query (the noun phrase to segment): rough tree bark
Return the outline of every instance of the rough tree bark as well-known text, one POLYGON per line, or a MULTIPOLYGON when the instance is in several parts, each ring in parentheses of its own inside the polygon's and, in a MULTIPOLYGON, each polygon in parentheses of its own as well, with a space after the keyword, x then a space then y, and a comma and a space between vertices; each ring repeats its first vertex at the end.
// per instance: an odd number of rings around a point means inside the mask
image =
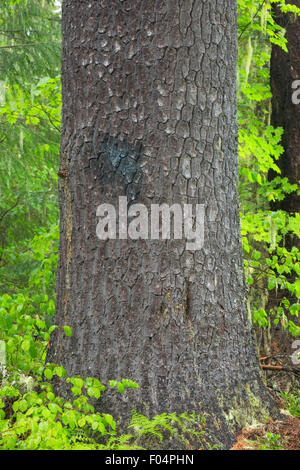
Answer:
POLYGON ((131 391, 124 395, 105 395, 99 406, 125 420, 133 407, 151 416, 161 412, 186 412, 207 414, 211 442, 218 442, 227 447, 233 442, 233 430, 258 417, 277 413, 262 383, 254 345, 246 313, 244 280, 239 228, 239 207, 237 189, 237 134, 235 97, 236 53, 236 1, 210 0, 64 0, 63 5, 63 116, 59 191, 61 216, 60 256, 57 281, 57 312, 55 322, 61 326, 68 323, 73 329, 72 339, 64 337, 62 328, 57 329, 50 346, 49 360, 64 364, 69 374, 98 377, 102 380, 128 378, 140 383, 140 391, 131 391), (153 203, 205 203, 205 241, 203 249, 194 252, 185 250, 186 240, 112 240, 104 242, 96 238, 96 207, 102 203, 110 203, 117 207, 119 195, 149 207, 153 203))
MULTIPOLYGON (((278 164, 281 170, 281 176, 289 179, 290 183, 297 184, 300 178, 299 170, 300 166, 300 105, 292 103, 292 94, 295 90, 292 87, 293 82, 300 79, 300 18, 296 17, 292 14, 286 14, 282 13, 278 5, 274 4, 273 9, 274 15, 277 23, 286 29, 286 36, 288 49, 288 53, 282 50, 279 46, 272 45, 271 68, 272 112, 272 126, 277 127, 282 126, 284 130, 282 141, 284 152, 280 158, 278 164)), ((283 210, 292 213, 298 213, 300 210, 300 204, 297 192, 293 192, 285 197, 283 201, 278 201, 272 205, 274 210, 283 210)), ((300 0, 290 0, 289 3, 300 7, 300 0)), ((278 175, 272 172, 271 178, 278 175)), ((299 244, 295 238, 292 242, 299 244)))

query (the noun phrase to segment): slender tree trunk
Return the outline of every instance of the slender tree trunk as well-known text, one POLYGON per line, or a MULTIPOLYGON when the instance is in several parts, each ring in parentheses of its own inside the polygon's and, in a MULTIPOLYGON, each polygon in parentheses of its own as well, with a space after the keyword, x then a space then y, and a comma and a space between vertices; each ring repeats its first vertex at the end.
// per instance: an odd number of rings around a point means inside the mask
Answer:
MULTIPOLYGON (((296 17, 292 14, 285 14, 281 12, 279 7, 275 3, 273 10, 276 22, 286 29, 286 36, 288 49, 288 53, 282 50, 279 46, 273 45, 272 49, 271 64, 272 115, 272 126, 277 127, 282 126, 284 130, 282 141, 284 152, 280 158, 278 164, 281 170, 281 177, 287 177, 290 183, 294 184, 298 184, 300 177, 299 169, 300 165, 300 104, 293 104, 292 95, 296 90, 292 88, 293 82, 300 79, 300 18, 296 17)), ((290 213, 298 213, 300 209, 299 197, 295 191, 283 199, 273 204, 273 209, 277 210, 281 209, 290 213)), ((300 0, 290 0, 289 3, 300 7, 300 0)), ((271 177, 276 177, 275 173, 271 173, 271 177)))
POLYGON ((239 207, 237 189, 237 134, 235 97, 236 53, 236 1, 210 0, 122 0, 76 1, 64 0, 63 5, 63 117, 60 192, 61 226, 60 257, 57 282, 57 325, 69 324, 73 329, 72 339, 64 337, 62 328, 56 330, 49 352, 49 359, 65 365, 69 374, 98 377, 102 380, 129 378, 139 383, 141 388, 123 395, 107 394, 98 406, 125 420, 132 408, 152 416, 161 412, 186 412, 207 414, 211 442, 229 446, 233 441, 233 430, 254 419, 276 412, 262 382, 245 306, 245 292, 239 228, 239 207), (118 196, 127 196, 129 201, 141 203, 150 209, 150 204, 205 204, 205 240, 202 250, 188 252, 185 240, 118 240, 100 241, 96 236, 96 208, 104 202, 118 207, 118 196))

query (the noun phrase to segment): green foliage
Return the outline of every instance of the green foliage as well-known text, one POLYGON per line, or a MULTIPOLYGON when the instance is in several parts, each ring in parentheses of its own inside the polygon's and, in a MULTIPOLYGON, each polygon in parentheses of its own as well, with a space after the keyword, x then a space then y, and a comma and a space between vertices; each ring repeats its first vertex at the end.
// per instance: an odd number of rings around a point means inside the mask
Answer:
POLYGON ((162 442, 164 438, 176 436, 183 444, 188 446, 191 439, 197 439, 201 444, 201 440, 205 440, 205 434, 203 430, 206 424, 205 419, 199 415, 183 413, 178 417, 176 413, 168 414, 164 413, 156 416, 151 420, 134 410, 132 412, 132 418, 129 427, 133 429, 135 433, 135 445, 139 441, 145 438, 151 441, 153 438, 162 442))
POLYGON ((253 442, 251 443, 255 446, 255 450, 284 450, 284 442, 280 434, 275 434, 268 432, 264 438, 260 438, 257 442, 253 442))
POLYGON ((282 393, 282 396, 285 401, 285 405, 287 410, 296 418, 300 418, 300 389, 296 389, 291 393, 282 393))
POLYGON ((287 249, 285 240, 292 236, 299 237, 300 227, 300 215, 270 210, 270 203, 283 200, 288 194, 297 190, 297 186, 290 184, 287 178, 281 177, 277 162, 283 151, 280 143, 283 132, 282 128, 275 128, 270 125, 271 99, 269 62, 271 55, 271 47, 273 43, 287 51, 287 46, 283 28, 276 24, 272 16, 272 4, 277 3, 282 11, 299 15, 300 10, 296 7, 279 1, 268 2, 261 0, 238 0, 239 47, 238 92, 239 144, 241 218, 246 277, 249 293, 248 309, 250 317, 254 323, 263 328, 269 328, 272 322, 286 328, 294 336, 300 335, 300 329, 293 320, 299 316, 299 301, 300 293, 299 266, 300 254, 296 247, 287 249), (268 174, 271 170, 279 175, 270 181, 268 174))
MULTIPOLYGON (((97 401, 106 387, 97 379, 91 378, 84 380, 79 377, 66 378, 66 372, 62 367, 52 364, 46 364, 38 369, 35 376, 22 374, 18 372, 10 373, 4 377, 0 391, 0 446, 2 450, 8 449, 37 450, 54 450, 105 449, 112 446, 113 439, 115 448, 120 448, 128 439, 123 436, 117 437, 115 420, 110 414, 95 412, 94 406, 90 403, 88 397, 94 397, 97 401), (73 385, 72 392, 75 398, 70 401, 54 395, 53 388, 50 381, 55 377, 73 385), (108 439, 108 447, 104 442, 108 439)), ((26 348, 26 352, 30 354, 30 349, 26 348)))
MULTIPOLYGON (((0 132, 2 144, 0 148, 0 190, 1 198, 0 207, 1 245, 6 247, 10 242, 14 245, 19 242, 24 242, 28 238, 32 238, 32 232, 48 226, 57 222, 57 176, 56 171, 58 164, 60 115, 61 105, 60 80, 47 78, 32 86, 30 93, 16 85, 5 89, 2 106, 0 110, 0 132)), ((4 258, 5 266, 8 263, 4 258)))
POLYGON ((57 177, 60 131, 61 97, 59 72, 60 68, 60 20, 54 0, 22 0, 18 1, 2 0, 0 8, 0 57, 2 65, 0 76, 0 277, 0 290, 11 295, 23 290, 28 281, 31 271, 37 267, 36 260, 33 267, 29 254, 32 239, 45 231, 52 231, 51 227, 57 224, 58 213, 57 204, 57 177))
POLYGON ((0 75, 0 80, 4 80, 7 83, 24 83, 24 80, 28 81, 40 76, 55 76, 59 72, 60 64, 59 58, 60 52, 60 12, 56 11, 55 0, 1 0, 0 13, 0 60, 2 65, 0 75))

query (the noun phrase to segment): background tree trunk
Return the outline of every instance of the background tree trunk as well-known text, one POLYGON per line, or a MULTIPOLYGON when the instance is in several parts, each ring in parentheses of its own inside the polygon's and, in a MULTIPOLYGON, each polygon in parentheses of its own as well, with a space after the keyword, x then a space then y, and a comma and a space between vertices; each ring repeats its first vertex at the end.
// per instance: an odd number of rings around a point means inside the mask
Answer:
MULTIPOLYGON (((288 53, 284 51, 279 46, 273 45, 272 49, 271 64, 272 115, 272 125, 275 127, 283 127, 284 131, 282 142, 284 148, 284 152, 279 159, 278 166, 281 168, 281 177, 287 177, 290 183, 297 184, 300 178, 299 170, 300 164, 300 105, 297 105, 292 102, 292 95, 295 90, 291 87, 293 82, 300 79, 300 18, 296 17, 292 14, 285 14, 281 12, 279 7, 275 4, 273 8, 275 19, 278 24, 286 29, 286 34, 288 53)), ((292 213, 296 213, 300 211, 299 197, 296 191, 285 197, 285 199, 272 204, 274 210, 282 210, 292 213)), ((300 0, 292 0, 288 2, 300 8, 300 0)), ((299 245, 299 240, 295 236, 290 245, 299 245)), ((279 176, 278 175, 271 171, 271 177, 279 176)))
POLYGON ((70 375, 98 376, 101 380, 129 378, 140 384, 140 390, 128 392, 123 396, 108 393, 98 406, 117 417, 125 418, 133 408, 152 416, 161 412, 188 412, 207 414, 212 443, 219 442, 228 447, 233 441, 233 430, 257 417, 277 413, 263 385, 244 303, 245 293, 239 227, 239 209, 237 187, 237 134, 235 97, 236 53, 236 1, 210 0, 100 0, 96 2, 64 0, 63 5, 63 125, 62 129, 60 193, 61 225, 60 258, 57 281, 57 312, 55 322, 61 326, 68 323, 73 329, 73 338, 66 338, 61 327, 53 336, 49 354, 49 360, 64 364, 70 375), (103 242, 96 238, 96 207, 103 202, 118 206, 118 197, 125 196, 148 207, 155 203, 205 203, 205 242, 202 250, 194 252, 185 250, 186 241, 119 240, 103 242))
MULTIPOLYGON (((278 162, 282 178, 286 177, 291 184, 298 184, 300 177, 299 171, 300 165, 300 104, 293 103, 292 95, 296 90, 292 88, 293 81, 300 79, 300 18, 292 14, 284 14, 278 5, 273 4, 273 15, 276 22, 286 30, 288 53, 280 47, 273 44, 270 68, 270 79, 272 95, 272 109, 271 122, 274 127, 282 127, 284 131, 281 143, 284 151, 278 162)), ((280 344, 280 352, 285 355, 284 364, 290 367, 290 356, 293 351, 292 344, 295 340, 284 327, 275 327, 274 335, 272 343, 277 349, 280 344)), ((288 195, 281 201, 271 202, 271 210, 282 210, 287 212, 292 216, 300 211, 299 197, 296 191, 288 195)), ((294 234, 290 232, 285 237, 283 243, 288 250, 294 247, 300 248, 299 238, 294 234)), ((279 294, 280 298, 275 301, 270 299, 268 309, 273 308, 279 304, 281 299, 286 297, 293 303, 298 301, 288 290, 282 290, 279 294)), ((269 176, 270 181, 279 175, 271 170, 269 176)), ((289 3, 300 7, 300 0, 290 0, 289 3)), ((293 322, 300 327, 300 318, 292 317, 293 322)), ((293 273, 288 281, 293 282, 295 276, 293 273)))

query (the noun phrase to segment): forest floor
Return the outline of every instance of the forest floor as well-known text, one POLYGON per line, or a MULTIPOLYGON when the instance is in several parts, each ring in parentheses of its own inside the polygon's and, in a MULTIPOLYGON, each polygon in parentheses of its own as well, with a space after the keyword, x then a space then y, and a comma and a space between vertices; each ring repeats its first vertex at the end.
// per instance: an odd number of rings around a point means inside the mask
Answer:
POLYGON ((265 424, 245 429, 237 436, 237 440, 231 450, 300 450, 300 418, 291 417, 284 421, 270 421, 265 424))
POLYGON ((300 380, 298 374, 296 376, 278 372, 271 373, 271 371, 267 373, 267 380, 268 388, 278 406, 282 410, 283 418, 279 421, 275 421, 268 419, 265 423, 243 429, 236 437, 236 442, 230 450, 300 450, 300 418, 292 416, 287 409, 286 403, 282 396, 280 391, 285 391, 287 386, 290 388, 299 388, 300 384, 300 380))

